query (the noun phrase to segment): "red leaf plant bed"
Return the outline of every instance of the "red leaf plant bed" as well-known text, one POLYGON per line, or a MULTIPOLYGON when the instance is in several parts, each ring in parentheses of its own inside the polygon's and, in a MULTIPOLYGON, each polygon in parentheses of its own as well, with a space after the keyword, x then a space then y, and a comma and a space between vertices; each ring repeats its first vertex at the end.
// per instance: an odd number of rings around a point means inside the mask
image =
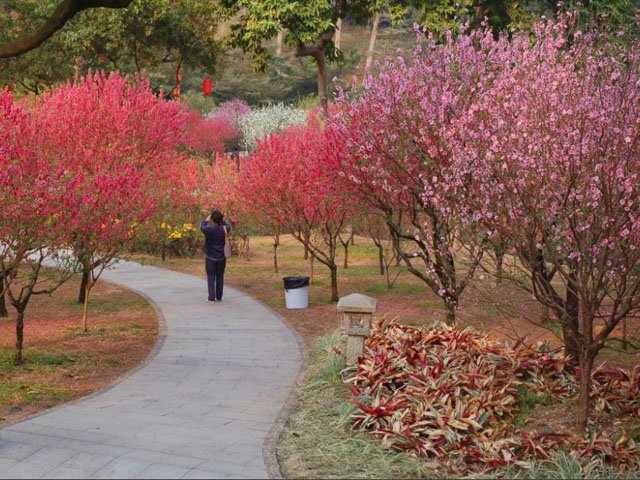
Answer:
MULTIPOLYGON (((558 402, 572 400, 577 396, 579 373, 569 366, 559 350, 540 343, 534 348, 521 343, 515 345, 501 344, 470 328, 439 326, 426 330, 393 323, 377 326, 367 340, 355 374, 348 379, 354 398, 350 401, 358 408, 354 414, 354 427, 368 430, 390 447, 409 451, 436 462, 453 472, 481 471, 488 472, 505 465, 529 466, 528 460, 550 458, 554 451, 565 450, 583 459, 599 454, 608 462, 622 469, 626 468, 640 452, 640 443, 635 443, 625 431, 610 436, 603 429, 578 435, 564 432, 526 430, 516 426, 516 416, 523 408, 523 395, 539 394, 558 402)), ((594 369, 593 409, 599 413, 638 414, 640 393, 640 365, 631 372, 603 367, 594 369)))

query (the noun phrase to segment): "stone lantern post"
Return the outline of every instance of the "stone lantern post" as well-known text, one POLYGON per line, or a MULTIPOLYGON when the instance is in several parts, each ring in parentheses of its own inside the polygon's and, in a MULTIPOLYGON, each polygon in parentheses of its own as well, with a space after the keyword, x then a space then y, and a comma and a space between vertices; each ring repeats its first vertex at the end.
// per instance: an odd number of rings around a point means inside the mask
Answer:
POLYGON ((343 314, 343 318, 345 333, 347 336, 347 349, 346 356, 347 364, 351 366, 356 364, 358 357, 363 354, 364 344, 364 340, 369 334, 373 315, 376 310, 377 302, 375 299, 364 295, 355 293, 340 298, 336 309, 343 314))

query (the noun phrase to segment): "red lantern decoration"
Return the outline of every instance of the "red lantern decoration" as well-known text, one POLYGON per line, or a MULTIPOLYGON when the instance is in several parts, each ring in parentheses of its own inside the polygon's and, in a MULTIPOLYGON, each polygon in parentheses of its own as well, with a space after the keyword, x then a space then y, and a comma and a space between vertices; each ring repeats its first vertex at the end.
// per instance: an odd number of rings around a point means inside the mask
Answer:
POLYGON ((180 85, 176 85, 173 90, 173 95, 176 99, 177 98, 180 96, 180 85))
POLYGON ((210 78, 205 78, 203 82, 203 93, 204 95, 208 95, 212 94, 212 79, 210 78))

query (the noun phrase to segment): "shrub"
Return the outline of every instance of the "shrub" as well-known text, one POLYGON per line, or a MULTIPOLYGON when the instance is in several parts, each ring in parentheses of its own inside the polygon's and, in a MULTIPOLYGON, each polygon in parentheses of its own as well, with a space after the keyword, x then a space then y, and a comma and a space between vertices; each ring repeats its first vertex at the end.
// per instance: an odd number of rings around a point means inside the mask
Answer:
POLYGON ((283 104, 277 104, 260 108, 244 115, 240 119, 240 124, 243 134, 243 140, 242 145, 246 150, 253 151, 257 149, 258 141, 261 141, 266 135, 284 130, 287 126, 295 124, 302 125, 306 123, 308 112, 304 110, 286 106, 283 104))

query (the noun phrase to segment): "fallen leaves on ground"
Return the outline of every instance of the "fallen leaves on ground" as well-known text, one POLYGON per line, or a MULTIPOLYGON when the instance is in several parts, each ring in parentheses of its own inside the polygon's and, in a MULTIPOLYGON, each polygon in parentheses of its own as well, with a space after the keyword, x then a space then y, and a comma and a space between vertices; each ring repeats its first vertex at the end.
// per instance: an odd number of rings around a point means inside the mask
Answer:
MULTIPOLYGON (((567 448, 580 458, 599 454, 612 464, 625 469, 640 452, 640 445, 624 433, 614 441, 601 430, 578 435, 548 431, 528 431, 516 426, 516 415, 522 410, 524 396, 535 402, 539 397, 556 402, 576 399, 579 373, 569 366, 559 350, 540 344, 533 348, 524 344, 500 344, 471 328, 439 326, 425 330, 394 323, 384 326, 380 323, 366 340, 365 351, 358 364, 355 374, 348 379, 354 398, 350 401, 358 408, 353 416, 355 428, 363 428, 380 437, 387 446, 413 452, 419 456, 435 460, 452 471, 465 472, 478 469, 489 472, 507 464, 527 468, 531 459, 549 459, 556 449, 567 448)), ((598 412, 638 413, 640 394, 640 366, 631 372, 602 366, 593 370, 593 408, 598 412)))

